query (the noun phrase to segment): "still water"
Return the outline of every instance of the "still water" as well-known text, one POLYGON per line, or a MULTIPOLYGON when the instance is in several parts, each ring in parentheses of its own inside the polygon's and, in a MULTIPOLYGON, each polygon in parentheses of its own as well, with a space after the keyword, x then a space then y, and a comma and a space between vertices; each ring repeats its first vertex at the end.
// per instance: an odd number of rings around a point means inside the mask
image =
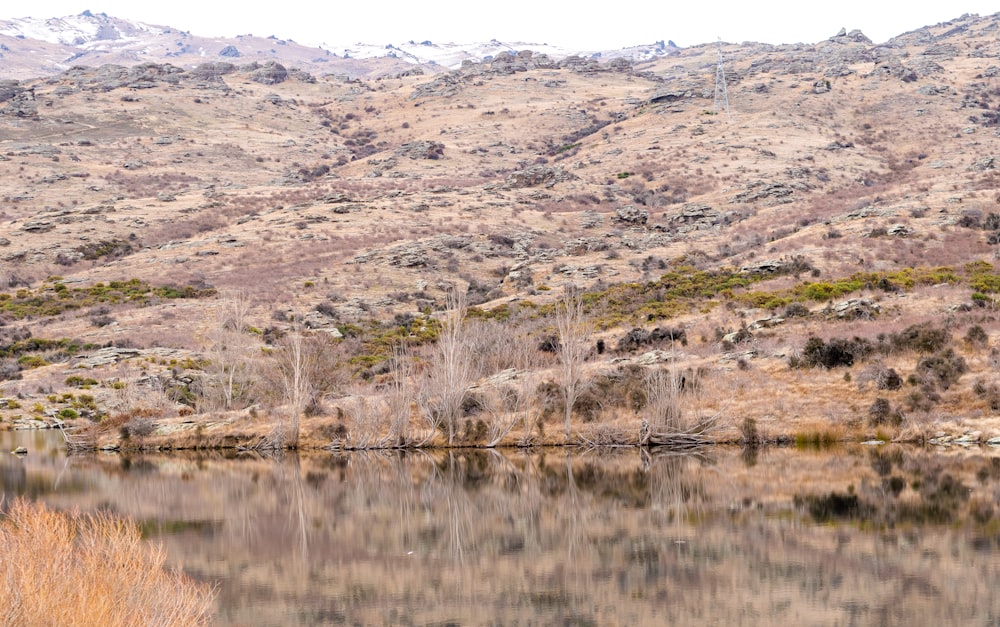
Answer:
POLYGON ((887 446, 808 451, 774 447, 751 455, 736 449, 715 449, 695 455, 667 455, 636 450, 598 451, 567 450, 286 456, 277 459, 209 454, 65 456, 58 432, 0 432, 0 492, 7 498, 23 494, 58 508, 113 511, 139 521, 148 536, 166 547, 171 565, 217 586, 219 625, 632 625, 705 624, 737 625, 1000 624, 1000 451, 989 448, 945 451, 887 446), (31 450, 24 459, 6 453, 20 444, 31 450))

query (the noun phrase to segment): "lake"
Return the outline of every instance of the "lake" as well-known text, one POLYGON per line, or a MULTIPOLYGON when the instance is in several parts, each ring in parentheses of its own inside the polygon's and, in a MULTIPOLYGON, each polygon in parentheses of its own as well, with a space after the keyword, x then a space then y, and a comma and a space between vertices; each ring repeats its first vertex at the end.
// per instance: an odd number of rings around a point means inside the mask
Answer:
POLYGON ((686 456, 634 449, 589 450, 573 449, 285 455, 274 460, 248 454, 66 455, 58 431, 0 432, 0 492, 6 499, 22 494, 55 507, 113 511, 138 521, 148 537, 166 546, 169 564, 218 587, 218 623, 224 625, 456 625, 869 624, 1000 624, 1000 451, 994 448, 946 449, 854 445, 825 450, 714 448, 686 456), (6 453, 24 445, 30 454, 22 459, 6 453))

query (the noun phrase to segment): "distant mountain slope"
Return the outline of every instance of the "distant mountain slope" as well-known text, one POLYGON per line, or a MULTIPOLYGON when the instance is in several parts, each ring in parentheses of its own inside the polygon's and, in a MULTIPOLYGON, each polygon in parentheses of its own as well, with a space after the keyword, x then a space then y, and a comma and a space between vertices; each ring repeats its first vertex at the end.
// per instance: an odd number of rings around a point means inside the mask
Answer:
POLYGON ((189 68, 205 62, 224 60, 236 63, 275 61, 313 73, 346 75, 352 78, 370 78, 401 73, 423 65, 428 72, 459 68, 463 62, 488 60, 500 53, 530 50, 559 59, 573 55, 594 56, 603 59, 625 57, 635 61, 648 60, 677 52, 675 46, 663 42, 611 51, 566 50, 545 44, 513 42, 434 43, 429 41, 382 45, 369 44, 306 46, 284 39, 243 35, 233 38, 202 37, 173 27, 147 24, 86 11, 78 15, 45 19, 31 17, 0 21, 0 78, 21 79, 53 75, 76 65, 168 63, 189 68))

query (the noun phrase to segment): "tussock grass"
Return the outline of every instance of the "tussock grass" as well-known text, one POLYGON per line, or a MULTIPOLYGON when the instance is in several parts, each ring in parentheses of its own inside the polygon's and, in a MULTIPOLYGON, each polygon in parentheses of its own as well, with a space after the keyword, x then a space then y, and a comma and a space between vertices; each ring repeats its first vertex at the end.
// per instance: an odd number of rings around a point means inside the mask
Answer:
POLYGON ((107 513, 87 514, 54 512, 43 505, 20 499, 12 503, 6 516, 0 520, 0 623, 7 625, 113 626, 117 625, 170 626, 206 625, 213 615, 214 592, 210 587, 195 583, 182 574, 164 569, 165 552, 162 548, 143 540, 137 525, 107 513))

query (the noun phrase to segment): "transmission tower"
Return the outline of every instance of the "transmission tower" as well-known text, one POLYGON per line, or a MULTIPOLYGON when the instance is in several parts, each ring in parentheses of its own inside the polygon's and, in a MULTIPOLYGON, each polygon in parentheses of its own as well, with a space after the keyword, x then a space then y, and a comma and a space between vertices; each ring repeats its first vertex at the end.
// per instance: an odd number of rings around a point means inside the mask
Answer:
POLYGON ((717 41, 718 59, 715 78, 715 87, 713 111, 717 116, 720 112, 720 108, 724 110, 728 120, 730 116, 730 108, 726 80, 724 64, 721 38, 717 41))

